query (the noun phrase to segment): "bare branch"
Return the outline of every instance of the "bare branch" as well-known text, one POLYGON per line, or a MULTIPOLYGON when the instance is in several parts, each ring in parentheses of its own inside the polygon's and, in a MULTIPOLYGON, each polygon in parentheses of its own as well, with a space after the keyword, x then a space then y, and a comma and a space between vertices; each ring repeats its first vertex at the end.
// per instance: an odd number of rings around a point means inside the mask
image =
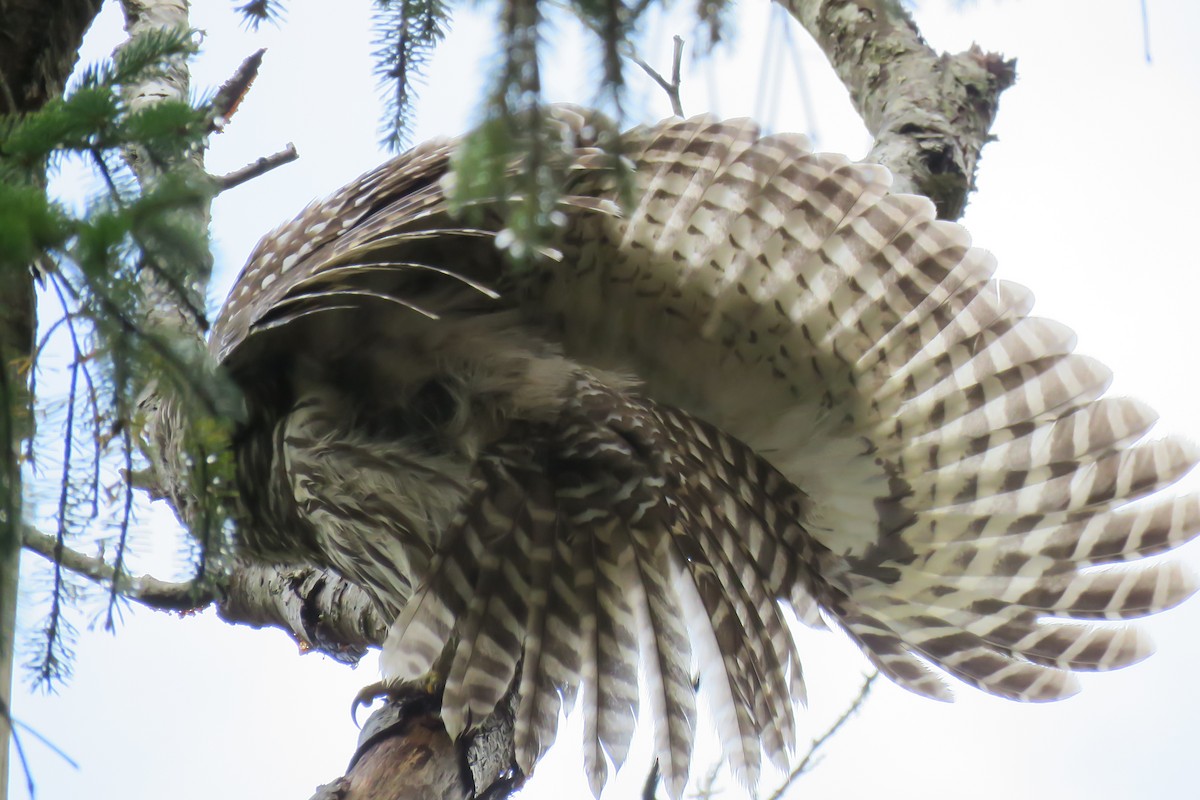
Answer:
POLYGON ((935 53, 925 42, 912 19, 897 1, 885 0, 776 0, 804 26, 828 57, 876 143, 866 158, 888 167, 896 177, 895 191, 923 193, 935 202, 940 218, 953 219, 961 216, 974 185, 977 163, 983 146, 991 139, 988 133, 997 111, 1000 94, 1015 82, 1015 62, 976 48, 955 55, 935 53))
POLYGON ((331 572, 307 566, 289 567, 242 561, 235 564, 227 579, 217 607, 218 614, 224 621, 256 627, 277 627, 289 632, 305 650, 316 649, 341 662, 356 663, 369 647, 381 644, 386 634, 387 625, 367 593, 331 572))
MULTIPOLYGON (((137 576, 121 575, 116 591, 122 596, 154 610, 182 612, 196 611, 215 603, 218 615, 227 622, 255 627, 277 627, 290 633, 304 650, 318 650, 342 662, 355 663, 369 647, 381 644, 387 628, 369 597, 359 589, 327 571, 301 566, 291 567, 238 562, 227 576, 202 581, 168 582, 147 575, 137 576)), ((65 547, 56 555, 56 538, 26 526, 23 531, 23 546, 77 575, 110 588, 116 571, 103 560, 65 547)))
POLYGON ((673 39, 674 44, 672 78, 669 82, 651 66, 634 53, 630 53, 629 57, 666 92, 671 103, 672 113, 676 116, 683 117, 684 113, 680 96, 681 74, 681 63, 684 41, 680 36, 676 35, 673 39))
POLYGON ((813 741, 805 755, 789 775, 786 780, 767 800, 779 800, 788 789, 817 763, 816 757, 819 750, 838 733, 841 728, 862 708, 869 694, 871 687, 879 675, 878 671, 873 671, 865 680, 857 696, 833 725, 819 737, 813 741))
POLYGON ((218 188, 218 192, 223 192, 262 175, 278 167, 298 159, 298 153, 293 143, 289 142, 284 149, 268 156, 258 158, 250 164, 214 179, 218 188))
MULTIPOLYGON (((195 611, 210 604, 216 599, 212 588, 199 585, 195 582, 166 582, 148 575, 132 576, 122 574, 117 590, 120 595, 153 609, 173 611, 195 611)), ((112 586, 116 570, 100 558, 89 556, 64 546, 56 553, 58 544, 56 537, 38 532, 27 525, 23 531, 23 546, 70 571, 104 586, 112 586)))

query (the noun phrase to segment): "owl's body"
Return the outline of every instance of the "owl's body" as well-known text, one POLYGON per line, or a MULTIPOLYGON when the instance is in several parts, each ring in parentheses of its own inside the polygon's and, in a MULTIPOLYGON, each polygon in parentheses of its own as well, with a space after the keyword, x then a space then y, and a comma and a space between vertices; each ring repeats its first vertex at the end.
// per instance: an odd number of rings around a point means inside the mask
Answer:
POLYGON ((443 717, 452 736, 479 722, 515 689, 517 762, 527 773, 555 735, 560 703, 583 706, 585 764, 595 790, 606 780, 605 752, 620 766, 640 707, 654 721, 663 780, 676 798, 686 781, 695 713, 693 673, 708 696, 732 767, 753 782, 762 756, 786 765, 804 686, 784 607, 814 626, 825 620, 846 631, 884 674, 915 692, 946 699, 945 672, 989 692, 1019 700, 1054 700, 1076 690, 1071 672, 1129 665, 1150 651, 1139 632, 1111 621, 1168 608, 1193 592, 1192 582, 1174 562, 1114 571, 1094 568, 1165 551, 1200 530, 1197 498, 1155 494, 1190 469, 1197 454, 1180 440, 1140 441, 1155 419, 1139 402, 1101 397, 1110 376, 1100 364, 1074 354, 1068 329, 1031 316, 1028 291, 991 278, 992 262, 957 225, 936 221, 928 200, 888 193, 884 169, 808 152, 800 136, 761 137, 748 121, 675 120, 624 134, 623 151, 635 163, 634 208, 621 210, 607 157, 588 145, 598 121, 560 108, 558 120, 577 142, 558 250, 517 268, 495 246, 500 222, 464 227, 448 213, 442 182, 456 143, 428 144, 381 167, 262 240, 222 313, 211 346, 247 391, 250 419, 239 445, 244 547, 265 557, 316 559, 364 587, 394 623, 382 656, 386 680, 401 681, 444 670, 443 717))

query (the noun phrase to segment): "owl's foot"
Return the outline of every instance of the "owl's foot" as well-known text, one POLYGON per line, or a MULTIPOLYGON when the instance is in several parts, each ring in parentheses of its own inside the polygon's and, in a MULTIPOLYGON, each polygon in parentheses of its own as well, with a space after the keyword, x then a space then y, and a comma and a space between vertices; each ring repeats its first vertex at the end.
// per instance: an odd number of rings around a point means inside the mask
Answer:
POLYGON ((382 699, 389 703, 396 703, 425 698, 440 705, 440 691, 437 691, 438 683, 432 674, 424 680, 393 683, 379 681, 366 686, 356 694, 351 707, 351 716, 356 726, 361 727, 357 720, 357 714, 360 708, 371 705, 376 701, 382 699))
POLYGON ((351 707, 351 717, 356 727, 361 727, 357 719, 357 715, 360 708, 371 705, 377 700, 383 698, 390 700, 395 698, 394 690, 400 690, 400 686, 389 686, 385 681, 378 681, 362 688, 354 697, 351 707))

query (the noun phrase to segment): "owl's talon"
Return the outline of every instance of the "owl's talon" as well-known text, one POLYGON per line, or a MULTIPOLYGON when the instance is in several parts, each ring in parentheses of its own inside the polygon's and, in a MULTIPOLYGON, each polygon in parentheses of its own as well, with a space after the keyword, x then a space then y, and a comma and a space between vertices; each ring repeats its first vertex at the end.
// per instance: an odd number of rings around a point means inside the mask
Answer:
POLYGON ((380 698, 391 698, 393 694, 391 689, 384 682, 380 681, 367 685, 357 693, 352 702, 351 711, 351 717, 356 727, 362 728, 357 719, 358 710, 362 707, 371 705, 380 698))

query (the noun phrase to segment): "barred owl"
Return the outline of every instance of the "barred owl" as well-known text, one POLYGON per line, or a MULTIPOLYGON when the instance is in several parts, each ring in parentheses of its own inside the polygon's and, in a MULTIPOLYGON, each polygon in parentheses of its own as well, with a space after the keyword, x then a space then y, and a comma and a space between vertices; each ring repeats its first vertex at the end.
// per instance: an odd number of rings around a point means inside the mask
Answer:
POLYGON ((1110 375, 1100 363, 1073 353, 1073 335, 1059 323, 1031 316, 1029 291, 993 277, 993 259, 921 197, 891 194, 886 169, 808 150, 800 135, 761 136, 751 121, 673 120, 623 133, 622 150, 634 165, 632 206, 621 207, 611 159, 595 147, 600 118, 563 106, 552 113, 573 148, 558 240, 530 262, 515 263, 498 248, 502 216, 485 202, 470 226, 450 214, 445 190, 456 141, 425 144, 369 173, 262 239, 213 328, 212 350, 244 389, 250 414, 237 442, 245 551, 265 558, 306 559, 331 567, 366 590, 392 625, 381 657, 386 682, 435 678, 444 684, 442 716, 451 736, 473 728, 515 692, 515 760, 527 774, 553 740, 561 707, 582 709, 584 765, 594 792, 625 759, 637 715, 653 721, 655 749, 666 788, 678 798, 687 779, 698 690, 707 694, 729 765, 752 784, 764 759, 786 767, 805 687, 788 619, 840 628, 884 675, 918 694, 948 699, 947 676, 1014 701, 1052 701, 1077 691, 1074 671, 1123 668, 1150 653, 1146 637, 1118 621, 1167 609, 1192 593, 1195 585, 1177 562, 1101 569, 1166 551, 1200 531, 1198 499, 1160 494, 1196 463, 1196 449, 1180 439, 1145 440, 1155 414, 1138 401, 1103 396, 1110 375))

